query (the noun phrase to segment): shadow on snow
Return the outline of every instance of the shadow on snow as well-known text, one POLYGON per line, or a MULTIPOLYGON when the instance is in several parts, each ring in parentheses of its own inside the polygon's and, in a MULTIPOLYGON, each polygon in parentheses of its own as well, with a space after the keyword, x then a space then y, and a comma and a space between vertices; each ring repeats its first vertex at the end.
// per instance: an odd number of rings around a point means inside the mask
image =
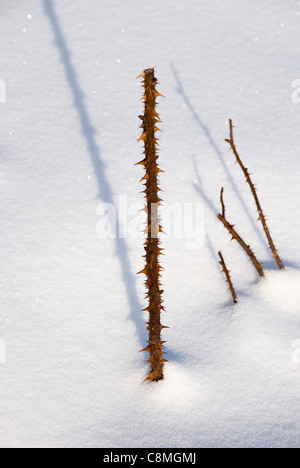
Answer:
MULTIPOLYGON (((87 108, 84 101, 84 94, 79 84, 78 77, 71 60, 71 55, 58 18, 51 0, 43 0, 45 12, 49 19, 55 38, 55 43, 60 53, 61 61, 63 65, 68 83, 73 95, 74 105, 78 110, 82 134, 86 141, 88 151, 94 170, 98 185, 99 192, 98 197, 105 203, 109 203, 114 205, 112 190, 105 172, 105 164, 102 160, 100 150, 95 139, 96 131, 92 124, 87 108)), ((136 279, 131 269, 126 243, 124 239, 120 238, 115 238, 115 250, 120 262, 123 281, 126 287, 127 297, 130 309, 129 317, 135 325, 138 338, 142 347, 144 347, 146 338, 145 327, 142 315, 140 311, 142 307, 137 294, 136 283, 136 279)))

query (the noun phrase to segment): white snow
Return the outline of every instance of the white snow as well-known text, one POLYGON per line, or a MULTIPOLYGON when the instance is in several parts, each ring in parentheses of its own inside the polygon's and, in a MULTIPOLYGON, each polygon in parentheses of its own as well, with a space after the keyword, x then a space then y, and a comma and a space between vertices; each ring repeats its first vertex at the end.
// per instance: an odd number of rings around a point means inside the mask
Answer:
POLYGON ((298 1, 200 0, 114 0, 81 2, 45 0, 2 0, 0 8, 1 66, 0 97, 0 217, 1 221, 0 332, 0 446, 10 447, 299 447, 300 419, 300 254, 299 247, 300 105, 294 85, 299 78, 300 5, 298 1), (155 66, 160 90, 167 98, 159 100, 159 112, 163 121, 160 148, 161 185, 165 203, 204 203, 204 242, 200 249, 187 249, 186 239, 163 239, 163 281, 166 312, 162 322, 171 328, 163 331, 168 353, 164 381, 140 385, 147 374, 146 355, 138 354, 146 340, 143 279, 135 273, 143 268, 142 238, 100 239, 96 234, 100 203, 118 203, 120 196, 127 195, 128 204, 142 207, 141 166, 134 166, 142 155, 137 116, 143 111, 141 83, 134 78, 145 68, 155 66), (272 235, 287 269, 278 271, 258 222, 253 199, 227 143, 229 118, 233 118, 236 145, 245 165, 251 170, 272 235), (220 211, 219 194, 223 185, 227 216, 264 264, 266 277, 260 281, 250 262, 215 216, 220 211), (218 263, 217 250, 223 250, 240 302, 234 307, 218 263))

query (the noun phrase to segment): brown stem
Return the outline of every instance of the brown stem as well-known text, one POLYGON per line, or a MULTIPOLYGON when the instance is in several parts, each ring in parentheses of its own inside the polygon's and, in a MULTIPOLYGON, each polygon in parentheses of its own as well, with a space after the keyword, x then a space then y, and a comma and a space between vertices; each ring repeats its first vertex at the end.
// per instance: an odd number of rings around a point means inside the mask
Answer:
POLYGON ((222 217, 225 218, 225 206, 223 198, 224 190, 223 186, 221 189, 220 198, 220 200, 222 208, 222 217))
POLYGON ((224 272, 225 276, 226 276, 226 280, 229 286, 229 289, 231 293, 233 300, 233 301, 235 304, 239 301, 237 301, 237 296, 231 279, 230 272, 227 268, 227 267, 222 254, 220 250, 218 253, 218 254, 220 258, 220 262, 219 262, 222 267, 222 271, 220 272, 224 272))
POLYGON ((229 143, 237 161, 243 172, 247 182, 249 185, 252 194, 254 198, 257 209, 259 215, 259 219, 261 222, 268 241, 269 245, 277 264, 280 269, 284 269, 284 266, 280 258, 277 250, 275 246, 268 227, 265 216, 258 198, 256 190, 249 173, 248 168, 246 168, 242 162, 238 153, 234 142, 233 131, 233 126, 232 121, 233 120, 229 119, 230 135, 230 139, 225 139, 225 141, 229 143))
MULTIPOLYGON (((252 250, 249 245, 247 245, 234 228, 234 225, 231 225, 227 220, 223 214, 218 214, 217 216, 219 220, 223 223, 224 227, 228 230, 232 237, 232 239, 235 239, 241 246, 244 249, 248 256, 251 261, 255 267, 259 275, 263 278, 264 274, 261 263, 259 263, 252 250)), ((221 190, 221 197, 220 195, 221 202, 223 209, 224 214, 225 212, 225 207, 223 199, 223 190, 221 190)))
POLYGON ((164 327, 161 323, 160 314, 163 309, 161 296, 163 291, 160 287, 160 272, 162 268, 159 263, 159 255, 162 251, 159 247, 160 242, 158 237, 160 232, 162 232, 162 228, 159 222, 158 210, 161 200, 158 195, 158 174, 160 171, 157 164, 158 155, 157 152, 157 139, 154 134, 158 129, 155 124, 161 120, 156 111, 156 98, 161 95, 156 89, 157 80, 154 75, 154 69, 150 68, 142 71, 143 82, 145 93, 143 97, 145 104, 143 116, 139 116, 142 121, 142 134, 139 140, 144 140, 145 158, 137 164, 145 166, 145 174, 143 178, 145 187, 146 208, 147 214, 146 240, 144 245, 146 262, 145 267, 140 273, 144 273, 146 276, 147 297, 149 301, 148 306, 145 310, 149 312, 149 320, 147 323, 147 329, 149 332, 149 338, 147 347, 143 350, 150 353, 149 361, 151 368, 149 375, 144 381, 151 380, 157 381, 163 378, 163 367, 165 360, 163 357, 163 343, 161 339, 161 331, 164 327))

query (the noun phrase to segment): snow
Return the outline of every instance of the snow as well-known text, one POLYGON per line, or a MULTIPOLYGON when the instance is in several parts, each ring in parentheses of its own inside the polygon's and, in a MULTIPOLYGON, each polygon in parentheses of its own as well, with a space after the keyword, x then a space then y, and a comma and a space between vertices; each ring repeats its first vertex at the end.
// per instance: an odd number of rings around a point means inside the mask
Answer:
POLYGON ((2 64, 0 82, 5 84, 5 101, 1 87, 0 166, 1 267, 0 286, 0 447, 299 447, 300 420, 300 304, 299 199, 300 104, 293 97, 295 80, 299 79, 298 57, 300 2, 232 0, 203 2, 198 0, 114 0, 81 2, 45 0, 2 0, 0 10, 2 64), (148 369, 142 352, 146 338, 143 278, 134 274, 143 268, 142 238, 98 238, 97 230, 103 202, 118 205, 120 197, 127 196, 130 222, 135 223, 136 207, 142 207, 141 166, 133 166, 142 156, 137 117, 142 111, 140 80, 134 78, 145 68, 155 66, 161 92, 167 97, 159 101, 159 112, 163 121, 160 148, 161 183, 165 205, 188 203, 204 205, 204 236, 201 248, 189 248, 185 239, 164 238, 163 279, 166 312, 163 319, 168 356, 163 381, 141 385, 148 369), (273 238, 287 269, 277 270, 258 222, 253 199, 227 143, 229 118, 233 118, 236 145, 259 190, 259 195, 273 238), (260 280, 250 262, 215 216, 220 210, 219 193, 223 185, 227 216, 264 264, 266 277, 260 280), (218 263, 217 251, 222 250, 240 301, 234 307, 218 263))

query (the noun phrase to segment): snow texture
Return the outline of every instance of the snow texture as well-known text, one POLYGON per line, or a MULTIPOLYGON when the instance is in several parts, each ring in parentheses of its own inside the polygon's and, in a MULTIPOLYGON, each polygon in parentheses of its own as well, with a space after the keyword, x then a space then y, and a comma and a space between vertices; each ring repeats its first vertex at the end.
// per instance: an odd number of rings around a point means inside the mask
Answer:
POLYGON ((273 0, 209 0, 111 0, 76 2, 69 0, 2 0, 0 7, 1 64, 0 75, 0 216, 1 220, 0 333, 0 445, 8 447, 299 447, 300 421, 300 254, 299 247, 300 107, 295 80, 299 80, 300 2, 273 0), (119 196, 127 195, 128 203, 142 206, 141 184, 142 168, 134 165, 142 156, 137 115, 142 112, 141 83, 134 78, 145 68, 155 66, 161 92, 168 98, 159 100, 159 112, 163 122, 160 146, 161 183, 165 203, 204 203, 204 241, 201 249, 187 249, 185 239, 164 239, 163 277, 165 308, 163 323, 171 328, 163 330, 168 354, 164 381, 140 385, 147 373, 144 353, 137 354, 146 341, 143 278, 135 273, 143 268, 142 238, 98 238, 96 230, 99 219, 99 205, 106 202, 118 205, 119 196), (236 147, 253 176, 276 245, 287 269, 278 271, 260 226, 251 193, 227 143, 229 118, 233 118, 236 147), (218 220, 220 187, 224 185, 227 216, 264 264, 266 278, 259 280, 254 268, 218 220), (218 263, 217 250, 223 250, 240 302, 234 307, 218 263))

